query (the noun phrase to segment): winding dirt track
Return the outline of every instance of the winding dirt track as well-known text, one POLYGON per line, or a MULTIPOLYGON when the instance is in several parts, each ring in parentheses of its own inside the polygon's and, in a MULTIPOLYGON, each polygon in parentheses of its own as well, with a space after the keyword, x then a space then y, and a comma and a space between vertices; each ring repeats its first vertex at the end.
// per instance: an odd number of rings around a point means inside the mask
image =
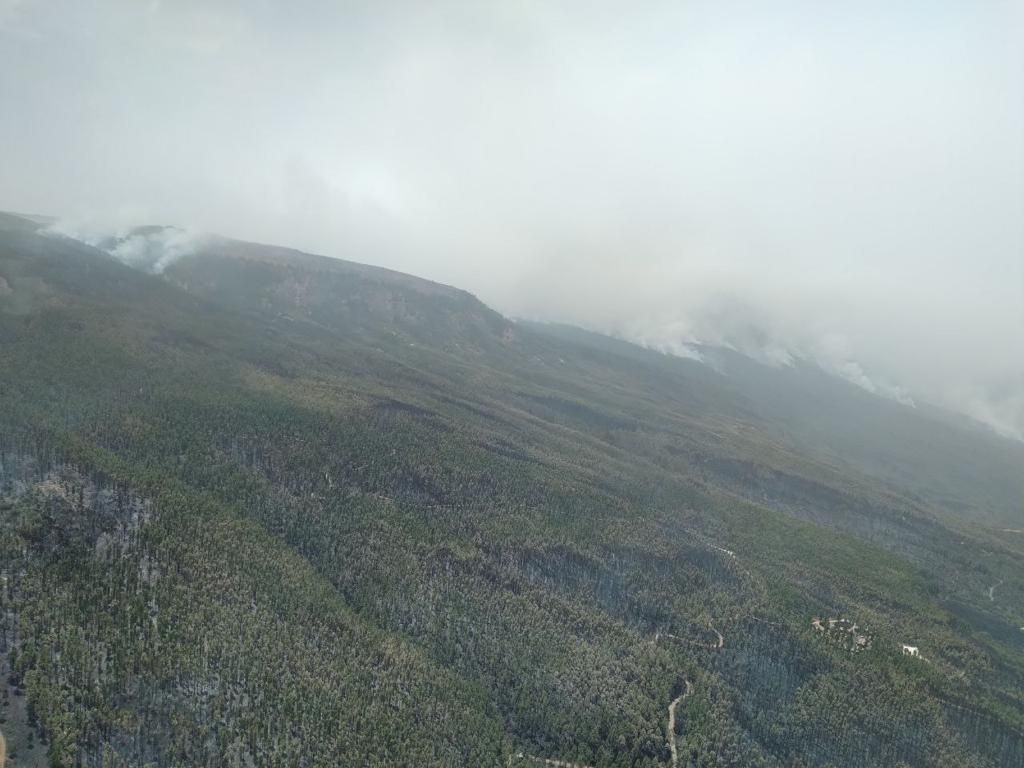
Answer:
POLYGON ((724 646, 724 638, 721 632, 709 624, 709 627, 714 631, 717 636, 717 648, 720 649, 724 646))
POLYGON ((671 755, 671 762, 672 768, 677 768, 678 762, 678 757, 675 733, 675 716, 676 708, 692 691, 692 686, 689 680, 685 680, 686 688, 684 692, 670 703, 668 709, 667 740, 671 755))
MULTIPOLYGON (((666 730, 666 740, 670 751, 672 768, 678 768, 678 755, 675 732, 676 712, 678 705, 692 693, 693 688, 690 680, 685 680, 685 691, 673 700, 668 707, 668 716, 666 730)), ((509 764, 514 759, 525 760, 558 768, 591 768, 591 766, 549 758, 542 758, 521 753, 509 758, 509 764)), ((3 768, 2 762, 0 768, 3 768)))
POLYGON ((716 642, 712 643, 707 643, 675 635, 667 632, 663 633, 656 633, 654 639, 655 642, 662 637, 668 638, 693 645, 713 649, 721 649, 724 645, 724 637, 721 632, 717 630, 710 622, 708 626, 711 631, 715 633, 717 637, 716 642))
POLYGON ((990 600, 994 602, 994 595, 996 588, 1002 585, 1005 581, 1004 579, 1000 579, 997 583, 989 587, 988 592, 988 596, 990 600))
POLYGON ((568 762, 550 758, 543 758, 521 754, 516 755, 516 759, 525 760, 558 768, 593 768, 584 764, 568 762))

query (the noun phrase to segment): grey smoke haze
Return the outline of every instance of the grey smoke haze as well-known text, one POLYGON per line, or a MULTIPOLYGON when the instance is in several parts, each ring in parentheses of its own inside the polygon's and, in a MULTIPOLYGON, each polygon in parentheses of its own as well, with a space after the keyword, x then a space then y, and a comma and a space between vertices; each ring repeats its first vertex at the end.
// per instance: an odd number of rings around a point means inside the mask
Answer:
POLYGON ((1019 438, 1024 432, 1024 15, 1020 0, 824 3, 807 0, 595 2, 326 2, 0 0, 0 209, 50 213, 76 221, 161 222, 287 245, 400 269, 466 287, 508 314, 573 322, 686 354, 688 340, 726 342, 781 364, 800 354, 882 395, 945 402, 1019 438))
POLYGON ((136 223, 119 225, 108 219, 90 219, 78 221, 65 218, 52 222, 41 231, 46 235, 71 238, 101 249, 129 266, 153 274, 162 274, 170 264, 201 249, 206 243, 208 235, 176 227, 159 226, 135 227, 136 223))

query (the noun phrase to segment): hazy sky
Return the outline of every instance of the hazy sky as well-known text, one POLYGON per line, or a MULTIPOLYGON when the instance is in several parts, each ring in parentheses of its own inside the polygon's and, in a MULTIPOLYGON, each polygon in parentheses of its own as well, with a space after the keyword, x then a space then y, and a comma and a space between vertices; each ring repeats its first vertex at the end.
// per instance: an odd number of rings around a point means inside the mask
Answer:
POLYGON ((570 321, 668 347, 693 338, 758 344, 767 357, 806 353, 863 384, 947 402, 1020 435, 1024 429, 1024 8, 1022 0, 851 1, 497 2, 347 2, 0 0, 0 208, 95 220, 175 223, 390 266, 465 287, 508 314, 570 321))

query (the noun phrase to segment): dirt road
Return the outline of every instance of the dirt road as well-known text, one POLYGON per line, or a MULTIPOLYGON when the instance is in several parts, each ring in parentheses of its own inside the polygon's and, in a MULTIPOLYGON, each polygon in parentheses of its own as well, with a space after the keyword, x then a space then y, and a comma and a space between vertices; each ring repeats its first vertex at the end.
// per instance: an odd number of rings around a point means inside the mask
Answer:
POLYGON ((514 760, 525 760, 540 764, 551 766, 555 768, 593 768, 583 764, 569 762, 551 758, 543 758, 519 753, 509 759, 509 764, 514 760))
POLYGON ((671 762, 672 768, 677 768, 678 762, 678 756, 675 733, 675 714, 678 704, 684 700, 692 691, 692 684, 686 679, 686 688, 684 692, 670 703, 668 709, 667 740, 671 755, 671 762))
POLYGON ((994 602, 994 596, 995 590, 1006 581, 1002 579, 995 584, 989 587, 988 594, 989 600, 994 602))
POLYGON ((716 641, 712 643, 707 643, 679 636, 666 632, 660 632, 655 634, 654 639, 654 643, 663 637, 698 646, 713 649, 721 649, 724 645, 724 636, 709 622, 708 627, 716 636, 716 641))

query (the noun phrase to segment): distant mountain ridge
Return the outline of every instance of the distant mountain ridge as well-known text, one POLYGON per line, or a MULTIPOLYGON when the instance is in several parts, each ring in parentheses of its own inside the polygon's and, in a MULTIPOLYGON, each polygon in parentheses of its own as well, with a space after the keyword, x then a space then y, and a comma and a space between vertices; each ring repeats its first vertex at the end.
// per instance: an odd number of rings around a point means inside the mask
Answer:
MULTIPOLYGON (((5 214, 13 220, 30 219, 29 227, 45 224, 56 232, 85 242, 108 252, 131 266, 158 273, 180 258, 200 253, 294 264, 309 260, 324 259, 346 265, 349 270, 362 270, 368 275, 388 276, 394 282, 405 282, 407 287, 417 284, 458 293, 458 289, 384 268, 328 257, 316 256, 280 246, 271 246, 198 233, 167 225, 147 225, 130 227, 115 234, 105 234, 91 226, 66 225, 51 217, 5 214)), ((745 316, 743 309, 733 301, 718 304, 712 314, 724 325, 712 334, 721 338, 720 342, 710 343, 695 340, 651 343, 647 340, 622 337, 642 346, 685 357, 701 358, 701 349, 733 351, 772 367, 808 363, 816 365, 832 375, 851 382, 872 393, 908 405, 915 405, 912 394, 891 382, 880 381, 868 375, 856 361, 847 359, 824 362, 814 355, 774 343, 745 316), (741 313, 739 317, 729 319, 729 307, 741 313)), ((983 418, 976 423, 1003 436, 1012 436, 1011 431, 983 418)), ((962 420, 963 414, 950 412, 951 417, 962 420)), ((713 355, 708 364, 714 364, 713 355)))
MULTIPOLYGON (((713 391, 730 393, 733 408, 750 409, 793 449, 820 451, 829 460, 849 463, 851 469, 906 487, 932 505, 956 516, 975 508, 991 519, 1014 525, 1024 514, 1024 443, 1011 444, 961 416, 922 404, 914 416, 890 398, 867 391, 809 361, 791 356, 785 366, 761 361, 729 348, 695 343, 690 345, 713 374, 696 376, 693 362, 684 358, 662 361, 663 354, 570 326, 509 321, 463 290, 391 270, 280 247, 192 233, 165 225, 132 227, 121 234, 95 240, 95 246, 144 271, 167 255, 167 242, 183 237, 159 271, 166 279, 193 294, 244 312, 269 312, 286 321, 309 323, 331 332, 437 346, 456 353, 502 350, 512 344, 520 355, 529 352, 521 343, 519 328, 600 349, 660 370, 668 368, 713 391), (158 252, 141 263, 117 252, 127 241, 153 239, 158 252)), ((5 214, 16 228, 34 231, 46 217, 26 223, 16 214, 5 214)))

